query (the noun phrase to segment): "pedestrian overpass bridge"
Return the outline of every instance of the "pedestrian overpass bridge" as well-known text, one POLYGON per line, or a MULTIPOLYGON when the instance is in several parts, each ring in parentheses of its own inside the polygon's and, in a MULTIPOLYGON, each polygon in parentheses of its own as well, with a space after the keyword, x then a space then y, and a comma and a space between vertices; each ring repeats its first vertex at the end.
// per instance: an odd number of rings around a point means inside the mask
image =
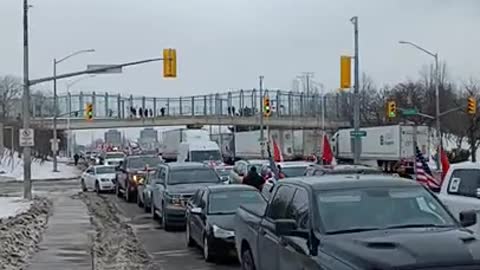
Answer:
MULTIPOLYGON (((71 129, 75 130, 142 127, 196 125, 258 126, 260 122, 260 108, 263 104, 258 90, 253 89, 211 94, 182 97, 151 97, 92 92, 88 93, 82 92, 75 94, 68 93, 57 97, 57 128, 61 130, 71 129), (87 103, 92 103, 94 107, 94 119, 89 121, 84 118, 84 111, 87 103)), ((350 126, 349 109, 344 107, 344 98, 335 93, 326 95, 298 93, 278 90, 265 90, 263 96, 269 97, 272 110, 272 114, 264 119, 264 125, 275 128, 310 129, 336 129, 350 126)), ((49 129, 53 127, 54 104, 53 97, 32 95, 31 100, 32 125, 49 129)), ((21 105, 14 105, 14 113, 20 117, 21 105)))

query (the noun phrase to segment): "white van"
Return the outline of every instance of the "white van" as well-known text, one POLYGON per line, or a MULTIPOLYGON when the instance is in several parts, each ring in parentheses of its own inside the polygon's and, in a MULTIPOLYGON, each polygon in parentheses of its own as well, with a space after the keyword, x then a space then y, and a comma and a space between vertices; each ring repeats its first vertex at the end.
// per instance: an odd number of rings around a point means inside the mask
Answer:
POLYGON ((221 162, 222 158, 220 150, 218 144, 212 141, 202 140, 197 141, 183 142, 179 145, 177 158, 177 162, 197 162, 216 161, 221 162))

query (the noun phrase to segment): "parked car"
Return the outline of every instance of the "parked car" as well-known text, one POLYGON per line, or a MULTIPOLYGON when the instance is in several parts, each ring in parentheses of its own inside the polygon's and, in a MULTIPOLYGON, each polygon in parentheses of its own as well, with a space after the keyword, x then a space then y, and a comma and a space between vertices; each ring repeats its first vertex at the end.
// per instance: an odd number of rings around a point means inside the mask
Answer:
POLYGON ((148 171, 153 170, 158 167, 161 162, 158 156, 154 155, 143 155, 141 156, 127 156, 121 164, 116 168, 118 168, 116 176, 116 192, 117 196, 125 198, 127 202, 135 202, 137 193, 137 187, 139 183, 143 182, 148 171))
POLYGON ((190 162, 175 162, 173 163, 167 163, 160 165, 154 178, 152 179, 153 185, 151 204, 151 211, 153 218, 161 221, 164 229, 168 230, 173 226, 185 226, 185 210, 187 202, 199 188, 206 186, 220 184, 221 180, 213 169, 202 163, 190 162))
POLYGON ((274 269, 284 270, 299 269, 333 269, 338 270, 373 269, 480 269, 480 243, 478 234, 464 228, 477 223, 475 211, 462 212, 459 216, 460 223, 439 200, 418 182, 391 176, 367 175, 324 175, 326 176, 285 179, 276 185, 273 196, 269 201, 266 209, 248 206, 241 206, 235 216, 235 238, 237 251, 243 269, 269 270, 274 269))
POLYGON ((221 257, 225 257, 231 255, 236 255, 235 245, 234 220, 235 213, 239 206, 244 205, 252 205, 256 207, 265 207, 266 202, 256 188, 246 185, 218 185, 201 188, 195 194, 188 202, 186 210, 186 232, 187 246, 192 246, 197 245, 203 249, 203 253, 205 261, 211 261, 221 257))
MULTIPOLYGON (((286 178, 290 178, 303 176, 307 168, 316 164, 310 162, 298 161, 289 161, 287 162, 277 162, 276 165, 281 167, 281 169, 286 178)), ((262 193, 267 199, 270 195, 270 192, 277 181, 273 176, 272 178, 266 179, 265 183, 262 188, 262 193)), ((267 164, 262 167, 261 171, 263 172, 267 171, 271 171, 270 164, 267 164)), ((263 174, 262 177, 266 177, 263 174)))
POLYGON ((236 161, 234 166, 231 172, 230 171, 229 182, 231 184, 238 184, 242 183, 243 177, 246 176, 251 167, 254 166, 257 168, 257 172, 261 173, 260 172, 260 171, 263 165, 266 165, 270 162, 267 160, 238 160, 240 161, 236 161))
POLYGON ((99 165, 94 165, 96 166, 91 166, 87 168, 81 177, 81 182, 82 190, 85 191, 93 190, 99 193, 105 191, 113 191, 115 187, 115 167, 111 166, 99 165))

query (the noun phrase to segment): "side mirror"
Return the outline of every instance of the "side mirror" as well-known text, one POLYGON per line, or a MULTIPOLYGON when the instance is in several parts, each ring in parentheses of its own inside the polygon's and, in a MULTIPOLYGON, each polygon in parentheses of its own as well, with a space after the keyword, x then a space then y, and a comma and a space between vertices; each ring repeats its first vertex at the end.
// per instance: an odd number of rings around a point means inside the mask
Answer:
POLYGON ((191 214, 195 215, 199 215, 202 214, 202 209, 198 207, 194 207, 196 208, 193 208, 190 210, 191 214))
POLYGON ((297 229, 297 225, 295 220, 291 219, 277 219, 279 220, 275 220, 274 225, 276 234, 280 236, 288 236, 292 235, 295 230, 297 229))
POLYGON ((460 212, 459 216, 460 222, 463 227, 468 227, 476 224, 477 222, 477 212, 473 210, 468 210, 470 211, 464 211, 460 212))

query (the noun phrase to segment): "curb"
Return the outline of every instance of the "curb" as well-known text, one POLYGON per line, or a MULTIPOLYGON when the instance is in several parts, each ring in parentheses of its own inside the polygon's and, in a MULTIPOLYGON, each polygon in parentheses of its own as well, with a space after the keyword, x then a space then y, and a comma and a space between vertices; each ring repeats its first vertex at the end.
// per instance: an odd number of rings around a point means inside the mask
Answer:
MULTIPOLYGON (((70 181, 77 180, 81 177, 79 176, 75 176, 77 177, 61 178, 41 179, 32 179, 31 178, 32 182, 38 182, 36 181, 43 182, 47 182, 64 181, 70 181)), ((0 183, 20 183, 24 181, 22 180, 17 180, 14 179, 10 180, 0 181, 0 183)))

